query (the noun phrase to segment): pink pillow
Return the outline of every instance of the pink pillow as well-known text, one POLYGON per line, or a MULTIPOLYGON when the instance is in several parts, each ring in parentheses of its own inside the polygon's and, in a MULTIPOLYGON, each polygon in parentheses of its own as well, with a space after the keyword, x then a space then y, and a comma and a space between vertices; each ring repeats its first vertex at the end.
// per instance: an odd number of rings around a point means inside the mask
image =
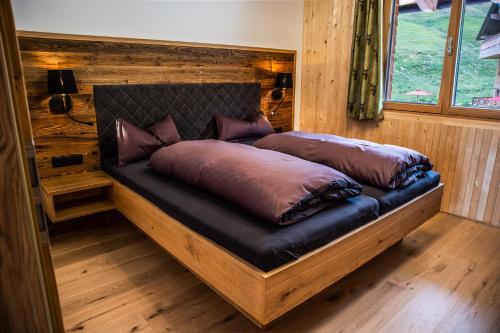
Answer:
POLYGON ((161 147, 162 145, 161 141, 146 131, 122 119, 117 119, 116 122, 117 142, 118 148, 118 166, 121 167, 126 165, 132 162, 147 158, 155 151, 161 147))
POLYGON ((263 137, 267 135, 275 133, 274 129, 264 114, 260 113, 253 121, 246 121, 224 116, 220 114, 215 114, 215 117, 219 136, 218 139, 225 141, 243 138, 256 138, 263 137))
POLYGON ((154 136, 160 140, 163 146, 167 146, 181 141, 180 137, 175 124, 173 120, 170 115, 165 116, 160 122, 152 126, 149 130, 154 136))

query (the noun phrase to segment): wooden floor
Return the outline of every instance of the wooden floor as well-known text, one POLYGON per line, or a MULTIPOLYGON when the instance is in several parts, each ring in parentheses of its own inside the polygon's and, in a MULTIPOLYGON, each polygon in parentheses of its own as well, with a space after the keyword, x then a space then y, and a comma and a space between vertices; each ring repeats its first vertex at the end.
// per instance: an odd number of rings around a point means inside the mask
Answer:
MULTIPOLYGON (((286 316, 266 332, 500 332, 500 229, 441 213, 409 235, 403 241, 286 316)), ((259 331, 255 326, 128 222, 118 217, 92 226, 81 224, 70 230, 52 237, 53 254, 66 332, 250 332, 259 331)))

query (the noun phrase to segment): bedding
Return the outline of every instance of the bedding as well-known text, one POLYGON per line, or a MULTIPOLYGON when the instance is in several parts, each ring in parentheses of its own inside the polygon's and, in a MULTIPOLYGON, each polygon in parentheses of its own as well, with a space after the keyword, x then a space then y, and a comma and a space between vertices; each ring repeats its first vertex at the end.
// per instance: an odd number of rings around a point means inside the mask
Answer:
POLYGON ((275 132, 272 126, 264 114, 260 113, 253 119, 247 121, 225 116, 218 113, 216 113, 215 118, 218 131, 218 140, 226 141, 244 138, 260 138, 275 132))
POLYGON ((433 166, 428 158, 416 151, 402 147, 384 144, 384 145, 362 140, 344 138, 339 136, 324 134, 316 134, 296 131, 269 135, 256 142, 254 146, 258 148, 277 151, 298 157, 309 161, 327 165, 347 175, 360 182, 388 190, 408 186, 424 175, 425 171, 431 170, 433 166))
POLYGON ((148 160, 138 161, 122 167, 118 167, 114 158, 110 158, 102 160, 102 170, 143 197, 174 218, 194 231, 216 243, 251 264, 266 272, 297 259, 303 255, 377 218, 378 204, 376 200, 362 195, 346 199, 345 201, 335 203, 330 207, 298 223, 284 227, 262 221, 246 211, 206 191, 158 173, 148 166, 148 160))
MULTIPOLYGON (((404 204, 438 186, 440 182, 440 174, 433 171, 426 171, 423 176, 419 178, 412 184, 405 187, 400 187, 396 189, 392 190, 381 189, 370 185, 361 183, 362 187, 362 193, 377 200, 379 204, 379 215, 382 215, 404 204)), ((234 142, 252 145, 260 139, 247 139, 235 140, 234 142)))
POLYGON ((422 176, 409 186, 402 188, 402 187, 392 190, 386 190, 365 184, 361 184, 363 189, 363 194, 377 200, 379 204, 379 215, 382 215, 404 204, 438 186, 440 182, 440 174, 433 171, 427 171, 422 176))
POLYGON ((147 130, 142 129, 132 124, 125 120, 121 119, 116 119, 116 129, 118 152, 118 162, 119 166, 123 166, 131 162, 147 158, 155 151, 161 147, 170 145, 180 141, 180 137, 174 122, 171 117, 168 115, 159 122, 155 124, 147 130))
POLYGON ((185 182, 196 187, 204 189, 250 212, 260 219, 279 225, 287 225, 298 222, 331 206, 333 202, 360 195, 361 186, 345 175, 331 168, 274 151, 258 149, 247 145, 208 139, 202 140, 184 141, 158 150, 150 157, 150 164, 154 170, 162 174, 185 182))
POLYGON ((158 140, 160 140, 163 146, 167 146, 178 142, 181 140, 174 121, 170 115, 167 115, 159 122, 151 127, 149 130, 158 140))
POLYGON ((260 139, 261 138, 243 138, 239 139, 231 140, 228 142, 244 144, 248 145, 252 145, 260 139))
POLYGON ((161 141, 151 134, 144 130, 122 119, 118 119, 116 122, 116 129, 118 152, 118 165, 122 166, 135 161, 147 158, 162 145, 161 141))

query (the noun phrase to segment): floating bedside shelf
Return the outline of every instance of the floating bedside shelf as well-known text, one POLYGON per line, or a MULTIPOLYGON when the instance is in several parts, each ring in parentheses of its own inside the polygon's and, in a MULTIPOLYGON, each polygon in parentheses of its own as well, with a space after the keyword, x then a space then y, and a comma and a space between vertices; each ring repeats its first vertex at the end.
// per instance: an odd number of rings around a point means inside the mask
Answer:
POLYGON ((45 211, 50 220, 55 223, 100 212, 114 209, 115 205, 110 198, 113 182, 106 174, 100 171, 79 174, 63 176, 47 179, 41 181, 42 197, 45 211))

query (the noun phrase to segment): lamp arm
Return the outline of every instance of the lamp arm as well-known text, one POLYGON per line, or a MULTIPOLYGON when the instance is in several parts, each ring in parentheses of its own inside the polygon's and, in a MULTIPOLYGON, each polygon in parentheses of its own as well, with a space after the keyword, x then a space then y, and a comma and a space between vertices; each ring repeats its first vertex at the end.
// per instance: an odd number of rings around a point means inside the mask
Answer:
POLYGON ((74 118, 66 109, 65 112, 69 119, 70 119, 75 122, 89 126, 93 126, 95 124, 92 122, 88 122, 79 120, 75 118, 74 118))
POLYGON ((283 101, 285 96, 285 92, 283 92, 282 96, 279 103, 275 109, 270 112, 271 116, 273 116, 277 113, 276 112, 281 105, 283 101))

